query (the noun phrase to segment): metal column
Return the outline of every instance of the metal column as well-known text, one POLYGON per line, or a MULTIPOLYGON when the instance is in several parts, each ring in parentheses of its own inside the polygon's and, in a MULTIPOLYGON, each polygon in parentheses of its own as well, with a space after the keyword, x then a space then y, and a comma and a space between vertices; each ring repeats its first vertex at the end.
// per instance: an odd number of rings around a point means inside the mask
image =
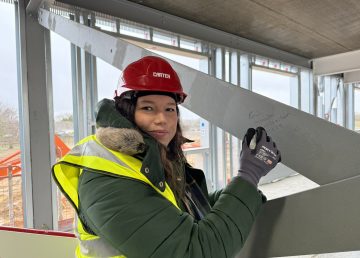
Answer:
POLYGON ((36 228, 49 229, 53 229, 53 215, 50 207, 52 207, 52 182, 50 173, 51 167, 51 141, 52 139, 49 125, 50 121, 50 112, 47 100, 49 95, 48 93, 46 73, 48 73, 46 65, 45 29, 39 24, 35 13, 24 13, 25 7, 23 1, 19 1, 18 5, 19 9, 19 31, 20 47, 21 51, 19 56, 21 61, 20 71, 22 84, 21 93, 22 100, 20 110, 22 110, 25 121, 21 128, 22 142, 22 146, 27 146, 23 157, 24 165, 23 170, 25 181, 24 194, 32 196, 32 199, 27 197, 26 201, 32 201, 33 207, 29 209, 31 204, 27 203, 26 210, 27 216, 32 210, 32 221, 26 221, 26 225, 36 228), (43 147, 48 145, 48 149, 43 147))

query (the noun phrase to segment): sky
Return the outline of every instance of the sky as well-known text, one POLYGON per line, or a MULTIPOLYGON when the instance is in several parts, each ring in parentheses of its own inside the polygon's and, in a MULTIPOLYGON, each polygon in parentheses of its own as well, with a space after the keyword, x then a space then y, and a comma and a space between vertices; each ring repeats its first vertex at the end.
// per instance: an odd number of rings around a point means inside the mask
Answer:
POLYGON ((271 73, 265 71, 257 70, 253 70, 252 90, 255 92, 276 100, 285 104, 290 104, 290 95, 289 93, 290 77, 288 76, 276 74, 276 77, 271 73))
POLYGON ((0 42, 0 79, 1 83, 0 90, 0 102, 7 106, 18 109, 18 94, 16 58, 15 29, 15 20, 14 5, 6 3, 0 2, 0 35, 2 35, 0 42))

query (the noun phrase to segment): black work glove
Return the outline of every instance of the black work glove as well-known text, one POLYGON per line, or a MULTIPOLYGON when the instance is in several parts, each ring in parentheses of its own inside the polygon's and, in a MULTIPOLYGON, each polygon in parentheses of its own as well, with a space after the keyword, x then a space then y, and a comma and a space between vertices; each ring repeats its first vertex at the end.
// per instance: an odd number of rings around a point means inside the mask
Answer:
POLYGON ((242 150, 240 156, 240 167, 238 172, 238 176, 242 177, 242 178, 256 186, 258 185, 260 178, 264 176, 277 165, 277 163, 281 161, 281 155, 275 144, 272 140, 267 134, 264 128, 260 127, 256 128, 256 130, 253 128, 249 128, 243 139, 242 146, 242 150))

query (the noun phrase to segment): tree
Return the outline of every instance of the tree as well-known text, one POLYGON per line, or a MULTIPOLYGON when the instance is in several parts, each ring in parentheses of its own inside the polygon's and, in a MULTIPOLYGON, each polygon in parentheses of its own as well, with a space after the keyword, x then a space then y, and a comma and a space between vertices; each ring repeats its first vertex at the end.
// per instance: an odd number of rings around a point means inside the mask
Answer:
POLYGON ((0 141, 2 144, 9 145, 10 149, 15 143, 19 142, 19 122, 18 113, 16 109, 8 106, 0 102, 0 141))
POLYGON ((60 121, 65 122, 73 122, 73 115, 70 113, 63 113, 65 114, 58 115, 55 119, 56 122, 60 121))

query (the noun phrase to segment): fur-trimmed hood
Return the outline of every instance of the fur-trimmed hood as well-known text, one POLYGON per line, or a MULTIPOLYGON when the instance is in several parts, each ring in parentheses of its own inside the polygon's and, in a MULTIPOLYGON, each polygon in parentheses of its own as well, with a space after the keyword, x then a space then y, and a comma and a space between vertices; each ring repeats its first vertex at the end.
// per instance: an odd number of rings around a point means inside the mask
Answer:
POLYGON ((114 101, 109 99, 103 99, 97 104, 96 119, 97 131, 96 136, 101 143, 110 149, 122 152, 122 153, 135 156, 134 155, 142 161, 141 171, 159 190, 164 191, 165 189, 165 175, 163 166, 161 161, 159 147, 157 141, 149 135, 144 134, 137 130, 135 125, 123 116, 116 110, 114 101))
POLYGON ((104 127, 99 127, 96 132, 96 138, 106 147, 115 151, 118 151, 125 154, 133 156, 144 152, 146 147, 143 136, 138 130, 134 129, 126 128, 104 127))

